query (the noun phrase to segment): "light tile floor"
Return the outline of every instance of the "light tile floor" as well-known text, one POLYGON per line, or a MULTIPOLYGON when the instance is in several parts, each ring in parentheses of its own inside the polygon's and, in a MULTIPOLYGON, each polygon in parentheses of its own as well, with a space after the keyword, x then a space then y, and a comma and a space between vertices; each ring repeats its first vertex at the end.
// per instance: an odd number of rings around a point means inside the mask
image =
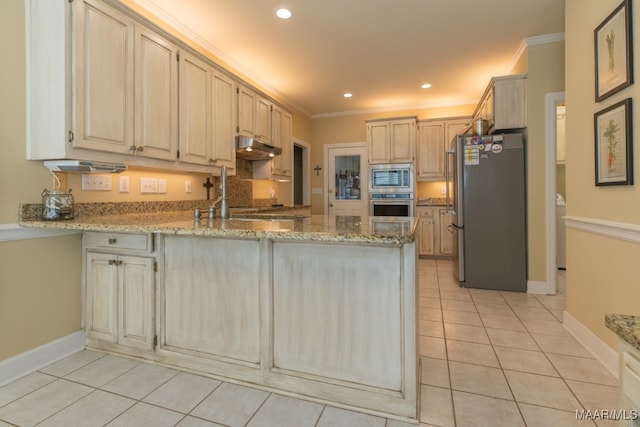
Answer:
POLYGON ((431 426, 555 426, 613 426, 618 424, 609 420, 576 420, 576 409, 619 409, 617 380, 576 340, 564 328, 561 322, 565 305, 564 271, 560 272, 562 294, 554 296, 460 288, 454 278, 452 261, 419 260, 419 350, 421 365, 421 423, 431 426))
MULTIPOLYGON (((575 409, 617 409, 617 381, 561 325, 565 296, 534 296, 523 294, 460 288, 454 280, 451 261, 419 260, 419 348, 421 371, 421 426, 594 426, 593 421, 576 421, 575 409)), ((406 423, 293 398, 130 359, 93 351, 81 351, 0 388, 0 426, 176 426, 187 427, 226 426, 409 427, 406 423)), ((602 421, 597 426, 613 426, 614 422, 602 421)))

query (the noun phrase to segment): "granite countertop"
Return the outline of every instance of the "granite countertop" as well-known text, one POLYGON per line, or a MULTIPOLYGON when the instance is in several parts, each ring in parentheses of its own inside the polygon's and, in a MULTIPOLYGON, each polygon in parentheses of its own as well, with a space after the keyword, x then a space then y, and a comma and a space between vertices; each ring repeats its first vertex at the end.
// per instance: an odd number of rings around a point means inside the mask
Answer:
POLYGON ((164 212, 149 212, 78 215, 72 220, 52 221, 43 221, 37 217, 21 216, 18 224, 23 227, 106 232, 155 233, 182 235, 245 238, 260 238, 264 237, 280 240, 297 240, 337 242, 361 242, 387 244, 401 244, 414 242, 416 219, 411 217, 378 217, 307 215, 287 215, 286 210, 272 214, 266 213, 233 213, 229 219, 216 218, 209 221, 206 208, 202 213, 201 219, 195 221, 193 210, 184 210, 164 212))
POLYGON ((605 325, 614 332, 621 338, 636 349, 640 351, 640 316, 613 314, 605 314, 605 325))
POLYGON ((446 198, 426 198, 420 197, 417 201, 416 206, 427 207, 435 207, 446 206, 446 198))

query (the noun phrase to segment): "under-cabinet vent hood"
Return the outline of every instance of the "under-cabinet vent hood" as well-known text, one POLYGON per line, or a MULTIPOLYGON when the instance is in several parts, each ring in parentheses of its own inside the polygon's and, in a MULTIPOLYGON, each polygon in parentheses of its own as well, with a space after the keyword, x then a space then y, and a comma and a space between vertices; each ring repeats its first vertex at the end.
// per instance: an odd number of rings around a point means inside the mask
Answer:
POLYGON ((238 136, 236 146, 236 157, 241 159, 250 160, 262 160, 269 159, 281 154, 282 150, 280 147, 277 147, 267 144, 256 139, 244 136, 238 136))
POLYGON ((51 172, 66 172, 89 173, 120 173, 127 170, 127 165, 119 163, 102 162, 79 160, 53 160, 51 161, 44 161, 44 166, 48 168, 51 172))

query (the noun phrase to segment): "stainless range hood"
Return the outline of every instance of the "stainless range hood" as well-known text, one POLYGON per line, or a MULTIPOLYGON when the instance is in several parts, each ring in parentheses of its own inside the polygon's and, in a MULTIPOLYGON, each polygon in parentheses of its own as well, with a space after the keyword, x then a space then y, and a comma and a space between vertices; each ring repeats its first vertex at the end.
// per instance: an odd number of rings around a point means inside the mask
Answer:
POLYGON ((269 159, 281 154, 282 150, 280 147, 277 147, 267 144, 256 139, 244 136, 238 136, 236 143, 236 157, 241 159, 250 160, 262 160, 269 159))
POLYGON ((127 170, 127 165, 120 163, 101 162, 80 160, 53 160, 51 161, 44 161, 44 166, 48 168, 51 172, 66 172, 89 173, 120 173, 127 170))

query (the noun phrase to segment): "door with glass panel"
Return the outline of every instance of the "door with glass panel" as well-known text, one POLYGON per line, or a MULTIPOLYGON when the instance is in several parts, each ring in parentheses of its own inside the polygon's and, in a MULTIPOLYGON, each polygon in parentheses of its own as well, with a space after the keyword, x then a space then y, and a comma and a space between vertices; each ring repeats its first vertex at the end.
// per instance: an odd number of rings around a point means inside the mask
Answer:
POLYGON ((367 152, 366 147, 333 147, 328 149, 328 181, 327 185, 328 191, 328 207, 327 211, 329 215, 349 215, 364 216, 368 215, 368 197, 367 170, 366 166, 367 152))

